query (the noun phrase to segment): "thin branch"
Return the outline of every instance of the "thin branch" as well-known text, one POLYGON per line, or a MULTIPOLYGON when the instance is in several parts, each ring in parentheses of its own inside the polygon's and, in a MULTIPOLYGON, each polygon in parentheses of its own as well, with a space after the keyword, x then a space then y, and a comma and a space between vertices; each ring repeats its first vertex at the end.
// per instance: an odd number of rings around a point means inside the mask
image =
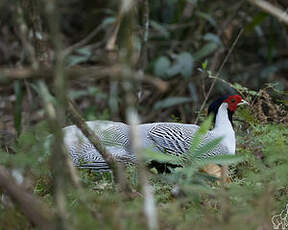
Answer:
MULTIPOLYGON (((136 157, 136 161, 140 184, 143 195, 144 203, 144 212, 147 222, 146 222, 148 230, 154 230, 158 229, 157 211, 154 198, 153 189, 148 180, 145 169, 145 165, 142 153, 143 150, 140 133, 138 129, 139 119, 137 111, 135 107, 135 102, 134 98, 133 89, 138 79, 137 74, 135 75, 132 70, 132 65, 133 61, 132 58, 135 51, 132 44, 132 33, 133 23, 135 19, 132 9, 135 2, 122 0, 119 13, 121 17, 126 24, 122 23, 123 37, 121 37, 121 42, 122 52, 127 55, 123 55, 121 60, 122 64, 122 72, 123 82, 122 86, 124 90, 126 103, 127 104, 126 113, 127 120, 130 126, 130 137, 132 150, 136 157), (129 77, 131 76, 135 78, 129 77)), ((149 11, 149 1, 144 2, 146 8, 144 11, 144 27, 145 27, 143 35, 143 41, 145 44, 148 40, 149 17, 148 19, 149 11)), ((139 72, 143 74, 144 62, 140 61, 139 72)), ((142 56, 145 53, 141 52, 142 56)), ((144 46, 144 52, 146 49, 144 46)), ((141 60, 145 60, 146 56, 145 58, 141 60)))
MULTIPOLYGON (((140 133, 138 129, 139 121, 138 114, 134 107, 130 105, 127 109, 126 114, 127 112, 127 120, 130 126, 130 136, 131 140, 132 148, 137 160, 137 166, 139 177, 141 188, 143 194, 144 202, 144 211, 147 221, 147 225, 149 230, 154 230, 158 229, 157 211, 155 203, 153 188, 149 183, 146 172, 144 159, 142 155, 143 150, 140 133)), ((127 92, 127 97, 131 96, 131 93, 127 92)))
POLYGON ((149 11, 150 13, 149 6, 149 2, 148 0, 144 0, 142 1, 143 7, 142 17, 143 29, 142 40, 140 56, 137 65, 137 69, 142 70, 143 70, 144 73, 144 69, 146 65, 147 59, 147 55, 148 51, 147 50, 147 46, 149 35, 149 23, 150 25, 149 16, 149 11))
POLYGON ((71 53, 76 49, 81 47, 85 45, 89 42, 101 31, 102 27, 100 26, 97 27, 84 38, 80 41, 65 49, 64 52, 64 56, 65 56, 71 53))
POLYGON ((66 225, 65 222, 67 217, 66 210, 65 206, 66 206, 65 192, 64 191, 67 186, 66 185, 68 180, 66 180, 67 177, 68 165, 67 163, 68 157, 65 151, 65 148, 63 144, 63 136, 61 127, 58 121, 59 117, 55 108, 50 99, 51 97, 46 86, 45 86, 44 82, 40 81, 38 85, 41 96, 43 101, 43 105, 48 118, 49 125, 51 130, 54 134, 54 140, 52 145, 51 143, 51 147, 52 153, 51 158, 53 178, 53 182, 55 187, 54 196, 55 201, 57 209, 57 227, 60 229, 66 229, 66 225))
MULTIPOLYGON (((65 174, 67 172, 69 175, 71 180, 74 185, 78 190, 80 192, 80 196, 79 198, 83 204, 87 204, 86 199, 83 188, 81 184, 81 179, 80 179, 76 169, 73 165, 73 163, 71 159, 68 155, 69 155, 65 147, 62 144, 61 150, 64 155, 64 159, 62 159, 62 163, 64 160, 65 166, 64 165, 65 170, 65 174)), ((52 97, 43 81, 39 81, 38 83, 39 89, 41 96, 44 101, 44 106, 46 113, 50 119, 50 124, 53 125, 51 119, 55 118, 56 111, 55 110, 54 106, 50 100, 52 97)))
MULTIPOLYGON (((47 17, 49 31, 55 54, 55 60, 54 83, 55 93, 57 100, 54 113, 50 113, 46 109, 49 120, 50 126, 54 133, 54 142, 52 146, 52 156, 51 154, 53 176, 55 189, 54 195, 56 207, 57 217, 57 228, 61 230, 68 229, 67 217, 68 213, 66 208, 66 204, 67 174, 67 168, 63 167, 63 164, 67 163, 67 157, 64 146, 63 142, 64 136, 63 138, 62 125, 64 124, 65 120, 66 92, 66 79, 64 69, 64 57, 62 53, 62 38, 60 30, 59 17, 58 13, 56 6, 56 0, 50 0, 48 1, 43 1, 45 8, 46 17, 47 17)), ((45 98, 43 98, 45 103, 44 106, 49 105, 49 101, 45 98)), ((54 109, 54 107, 50 105, 50 109, 54 109)))
POLYGON ((286 12, 275 6, 269 2, 262 0, 248 0, 250 3, 256 6, 262 10, 268 13, 277 18, 280 22, 284 22, 287 26, 288 24, 288 16, 287 12, 286 12))
POLYGON ((49 49, 47 40, 44 35, 42 27, 42 20, 40 14, 40 6, 41 2, 40 1, 30 0, 21 0, 23 12, 25 10, 27 13, 27 17, 33 33, 33 44, 35 52, 36 61, 41 65, 46 65, 47 67, 50 63, 50 60, 49 49))
POLYGON ((108 37, 107 42, 105 48, 108 51, 114 51, 116 48, 116 43, 119 30, 121 22, 121 18, 122 17, 118 16, 114 24, 113 25, 110 36, 108 37))
POLYGON ((40 229, 45 230, 50 230, 55 229, 53 223, 52 212, 41 202, 37 198, 31 194, 25 191, 22 186, 18 185, 10 174, 7 169, 0 165, 0 189, 6 192, 11 198, 19 207, 25 216, 34 224, 40 229))
POLYGON ((35 56, 35 52, 34 48, 30 43, 28 39, 28 33, 29 33, 27 25, 25 20, 24 17, 23 7, 21 6, 20 1, 17 1, 15 5, 16 7, 16 20, 17 30, 18 36, 21 42, 23 49, 28 60, 34 69, 37 69, 38 65, 38 64, 37 60, 35 56))
MULTIPOLYGON (((66 160, 67 165, 71 180, 73 181, 71 182, 75 184, 74 185, 80 192, 82 196, 80 199, 83 199, 83 196, 85 201, 85 197, 83 188, 81 184, 81 180, 78 174, 76 169, 73 164, 72 160, 69 158, 67 158, 67 162, 66 160)), ((65 154, 68 155, 68 154, 69 153, 65 154)))
POLYGON ((70 115, 70 117, 73 122, 81 131, 87 138, 91 143, 97 150, 101 155, 112 171, 114 178, 118 179, 117 178, 117 162, 111 154, 109 154, 105 147, 101 142, 101 141, 97 135, 88 127, 85 121, 81 116, 77 110, 75 108, 71 101, 69 101, 68 104, 67 110, 70 115))
POLYGON ((204 108, 215 84, 217 80, 218 79, 219 79, 220 74, 222 70, 232 53, 239 39, 243 32, 243 29, 241 29, 233 43, 223 61, 213 80, 211 85, 200 108, 199 113, 195 121, 195 123, 197 123, 200 117, 201 112, 204 108))
MULTIPOLYGON (((66 78, 70 79, 83 79, 84 77, 89 78, 97 79, 97 80, 101 79, 105 79, 108 77, 114 80, 121 80, 121 65, 114 65, 112 66, 103 66, 81 67, 77 67, 67 68, 63 70, 66 78)), ((41 70, 36 70, 32 68, 4 68, 0 69, 0 85, 5 85, 9 84, 15 80, 32 79, 38 79, 51 80, 55 70, 55 67, 46 68, 48 67, 42 67, 41 70)), ((151 75, 145 74, 139 80, 146 82, 155 86, 161 91, 165 91, 168 87, 168 83, 151 75)), ((129 78, 134 77, 132 76, 128 76, 129 78)))

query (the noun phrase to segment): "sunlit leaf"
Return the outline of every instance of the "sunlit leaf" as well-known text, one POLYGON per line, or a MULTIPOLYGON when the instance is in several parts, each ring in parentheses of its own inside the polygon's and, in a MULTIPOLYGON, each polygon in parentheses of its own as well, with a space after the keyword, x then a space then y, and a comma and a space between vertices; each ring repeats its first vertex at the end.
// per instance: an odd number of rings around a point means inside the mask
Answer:
POLYGON ((201 63, 202 69, 205 70, 207 69, 208 61, 206 58, 205 61, 201 63))

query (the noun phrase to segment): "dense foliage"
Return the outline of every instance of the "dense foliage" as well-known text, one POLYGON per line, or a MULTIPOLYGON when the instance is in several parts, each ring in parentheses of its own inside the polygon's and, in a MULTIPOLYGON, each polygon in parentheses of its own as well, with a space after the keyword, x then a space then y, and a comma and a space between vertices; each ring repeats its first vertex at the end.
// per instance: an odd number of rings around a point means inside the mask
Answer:
MULTIPOLYGON (((249 107, 239 109, 234 116, 234 127, 237 138, 237 157, 194 161, 197 157, 215 145, 217 141, 197 151, 192 142, 189 160, 183 159, 185 167, 171 170, 169 174, 162 174, 153 168, 147 172, 154 191, 160 229, 272 229, 272 215, 280 214, 288 203, 288 92, 287 70, 288 56, 288 27, 276 18, 243 1, 232 4, 228 1, 186 0, 166 0, 160 1, 150 1, 149 39, 146 45, 147 55, 140 64, 148 80, 138 82, 133 90, 136 106, 142 122, 170 121, 202 124, 207 112, 200 107, 208 93, 209 99, 229 93, 239 93, 250 103, 249 107), (227 183, 197 169, 207 163, 220 164, 229 164, 231 182, 227 183), (215 86, 208 92, 215 79, 215 86)), ((35 67, 29 47, 35 47, 33 38, 35 11, 30 0, 0 1, 0 117, 0 163, 12 172, 14 168, 24 175, 23 188, 45 203, 53 212, 57 212, 54 196, 55 190, 48 136, 51 131, 51 124, 46 118, 38 81, 30 78, 9 82, 5 80, 6 68, 27 70, 39 68, 40 78, 48 71, 46 66, 35 67), (21 20, 27 27, 27 31, 21 31, 21 20)), ((118 188, 109 172, 96 173, 88 170, 78 170, 82 188, 77 187, 67 176, 65 195, 67 199, 67 214, 66 218, 68 229, 147 229, 146 220, 143 214, 143 199, 135 166, 130 166, 126 169, 131 190, 127 195, 118 188)), ((101 67, 113 72, 113 66, 118 64, 121 54, 120 50, 125 46, 125 30, 131 25, 123 19, 114 50, 107 50, 107 41, 111 38, 119 17, 119 8, 117 1, 59 0, 56 7, 60 18, 59 23, 63 48, 67 53, 63 62, 66 69, 77 68, 101 67), (97 31, 88 41, 73 48, 93 30, 97 31)), ((67 81, 67 95, 77 104, 86 120, 104 120, 125 121, 127 102, 120 80, 95 72, 67 81)), ((0 188, 0 230, 37 229, 0 188)), ((143 14, 144 6, 133 8, 133 39, 129 40, 134 51, 131 65, 137 69, 142 56, 144 19, 143 14)), ((49 18, 45 18, 44 3, 40 1, 39 13, 42 18, 43 37, 48 46, 47 54, 54 64, 56 51, 51 48, 53 41, 49 25, 49 18)), ((47 83, 53 93, 46 98, 53 105, 59 105, 57 93, 48 77, 47 83)), ((175 160, 146 152, 150 157, 170 163, 175 160)), ((288 7, 286 1, 272 1, 281 9, 288 7)), ((62 121, 62 127, 72 123, 67 115, 62 121)), ((199 135, 203 135, 209 126, 208 121, 199 135)))

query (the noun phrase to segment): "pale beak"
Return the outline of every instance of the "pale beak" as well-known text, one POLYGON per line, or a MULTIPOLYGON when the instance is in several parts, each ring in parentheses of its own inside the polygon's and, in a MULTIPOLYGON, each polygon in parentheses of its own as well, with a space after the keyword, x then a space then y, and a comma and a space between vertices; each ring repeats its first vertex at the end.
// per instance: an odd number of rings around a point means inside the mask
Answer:
POLYGON ((248 105, 250 104, 246 101, 242 99, 240 103, 238 103, 238 105, 242 105, 247 104, 248 105))

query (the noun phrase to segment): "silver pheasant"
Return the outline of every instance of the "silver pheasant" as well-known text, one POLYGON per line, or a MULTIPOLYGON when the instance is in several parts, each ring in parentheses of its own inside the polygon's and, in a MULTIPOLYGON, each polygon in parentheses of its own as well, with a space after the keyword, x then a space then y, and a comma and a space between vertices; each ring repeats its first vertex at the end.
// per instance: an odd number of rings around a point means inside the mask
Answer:
MULTIPOLYGON (((152 123, 138 125, 137 129, 141 138, 143 149, 147 148, 167 154, 181 155, 186 153, 189 149, 192 138, 199 126, 191 124, 187 124, 164 122, 152 123)), ((201 157, 206 157, 225 154, 235 154, 236 142, 232 122, 232 116, 236 109, 237 105, 247 103, 238 95, 231 95, 233 96, 223 97, 218 99, 211 104, 208 111, 215 114, 214 121, 214 128, 205 135, 202 144, 207 143, 216 138, 222 137, 221 141, 218 145, 201 157)), ((88 121, 87 124, 98 136, 109 152, 120 162, 131 163, 135 163, 136 159, 131 149, 131 145, 129 135, 129 126, 121 122, 105 121, 88 121)), ((75 165, 82 168, 89 168, 102 171, 110 169, 100 154, 76 126, 68 126, 63 129, 64 133, 64 142, 69 153, 75 165)))

